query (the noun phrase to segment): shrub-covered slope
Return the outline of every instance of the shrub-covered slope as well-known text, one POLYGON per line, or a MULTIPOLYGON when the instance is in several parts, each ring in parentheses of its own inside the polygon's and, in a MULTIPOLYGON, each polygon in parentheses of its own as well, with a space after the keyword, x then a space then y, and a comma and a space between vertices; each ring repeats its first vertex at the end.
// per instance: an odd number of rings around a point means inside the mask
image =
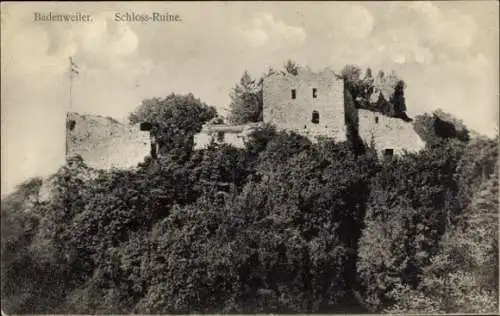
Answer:
POLYGON ((459 140, 455 138, 439 138, 420 153, 379 161, 370 147, 362 154, 353 153, 351 144, 324 141, 314 144, 294 133, 276 132, 270 125, 259 131, 245 149, 214 145, 203 151, 191 151, 189 138, 213 112, 193 98, 180 98, 193 106, 189 112, 175 110, 175 96, 141 107, 141 115, 147 116, 159 111, 168 117, 168 127, 175 123, 177 115, 193 115, 192 120, 184 119, 176 132, 170 129, 164 138, 173 137, 158 162, 148 159, 133 170, 95 171, 78 158, 63 167, 48 181, 33 179, 2 201, 1 215, 2 231, 2 309, 7 313, 156 313, 361 312, 365 311, 420 312, 496 312, 498 308, 498 249, 497 245, 498 177, 498 139, 459 140))

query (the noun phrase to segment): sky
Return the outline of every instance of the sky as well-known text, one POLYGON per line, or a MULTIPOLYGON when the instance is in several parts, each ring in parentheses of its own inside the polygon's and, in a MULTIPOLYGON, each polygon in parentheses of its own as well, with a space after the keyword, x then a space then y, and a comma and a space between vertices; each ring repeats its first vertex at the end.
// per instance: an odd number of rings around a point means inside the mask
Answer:
POLYGON ((80 68, 80 74, 72 81, 72 111, 109 116, 122 120, 146 98, 164 97, 171 93, 191 93, 223 113, 229 102, 229 93, 246 69, 256 78, 271 67, 280 69, 287 58, 315 70, 331 67, 339 72, 345 64, 355 64, 363 68, 394 70, 405 80, 408 114, 414 115, 440 108, 455 115, 477 132, 491 136, 498 132, 499 102, 498 56, 499 44, 498 1, 447 2, 237 2, 163 2, 29 3, 1 2, 1 92, 1 162, 2 196, 28 177, 45 176, 56 171, 64 162, 64 117, 70 105, 68 68, 70 55, 80 68), (151 14, 155 12, 181 16, 178 22, 122 22, 114 20, 116 14, 151 14), (91 14, 92 22, 60 22, 34 21, 34 13, 91 14))

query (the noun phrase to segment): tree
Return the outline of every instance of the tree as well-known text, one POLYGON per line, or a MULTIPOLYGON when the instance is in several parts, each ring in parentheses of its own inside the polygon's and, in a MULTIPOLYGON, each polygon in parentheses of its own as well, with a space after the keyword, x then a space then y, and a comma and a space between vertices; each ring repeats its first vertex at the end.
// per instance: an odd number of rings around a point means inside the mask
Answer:
POLYGON ((396 115, 400 115, 404 112, 406 111, 406 106, 404 92, 405 86, 405 82, 402 80, 397 80, 397 82, 394 88, 394 92, 389 101, 394 105, 394 107, 396 115))
MULTIPOLYGON (((373 145, 358 151, 352 150, 358 120, 351 92, 345 88, 346 114, 349 140, 342 143, 320 138, 316 143, 294 132, 280 131, 268 124, 255 131, 244 149, 214 144, 203 150, 191 151, 190 136, 216 115, 215 110, 190 95, 148 99, 130 116, 131 123, 150 122, 163 143, 166 158, 158 163, 148 159, 133 170, 97 171, 85 166, 80 156, 75 158, 47 180, 35 178, 21 185, 13 194, 1 200, 2 308, 11 313, 172 313, 224 313, 293 312, 306 313, 363 312, 352 298, 381 312, 492 312, 498 305, 498 138, 465 140, 456 135, 446 137, 435 130, 434 117, 429 114, 415 124, 433 141, 425 150, 379 161, 373 145), (42 200, 40 191, 48 186, 51 194, 42 200)), ((238 86, 239 105, 261 91, 262 79, 255 83, 246 72, 238 86)), ((353 83, 361 82, 356 66, 346 66, 343 77, 353 83)))
POLYGON ((358 66, 349 64, 342 69, 340 77, 344 80, 345 87, 349 90, 354 100, 361 95, 363 88, 361 79, 360 79, 362 71, 358 66))
POLYGON ((358 268, 365 299, 376 311, 395 303, 397 299, 392 292, 398 284, 415 290, 419 285, 426 268, 431 263, 431 258, 439 252, 439 243, 446 230, 451 214, 456 214, 454 198, 459 190, 454 175, 464 147, 459 143, 449 141, 440 143, 417 154, 409 154, 391 161, 384 161, 372 184, 371 194, 362 237, 360 241, 358 268))
POLYGON ((377 79, 382 82, 384 82, 386 79, 385 72, 383 70, 379 70, 379 72, 377 74, 377 79))
POLYGON ((361 69, 357 66, 356 65, 348 64, 342 69, 341 74, 342 78, 343 78, 349 82, 354 82, 360 79, 361 73, 362 73, 361 69))
POLYGON ((459 184, 459 191, 457 195, 457 200, 460 208, 466 207, 471 201, 474 195, 485 182, 489 181, 495 171, 495 168, 498 167, 498 139, 476 138, 467 143, 464 154, 458 164, 455 176, 456 180, 459 184))
POLYGON ((371 68, 367 68, 365 74, 364 80, 373 80, 372 70, 371 68))
POLYGON ((373 77, 371 68, 367 68, 362 83, 362 96, 368 101, 370 97, 373 92, 374 88, 374 79, 373 77))
POLYGON ((423 270, 421 283, 416 290, 400 284, 392 291, 392 296, 396 298, 396 303, 385 311, 389 313, 420 313, 424 312, 441 313, 494 313, 498 311, 498 164, 497 161, 497 171, 477 189, 469 206, 464 209, 457 222, 451 225, 441 240, 439 252, 431 258, 431 264, 423 270))
POLYGON ((265 78, 273 75, 279 72, 274 69, 275 68, 270 67, 264 75, 263 78, 265 78))
POLYGON ((129 117, 131 123, 140 122, 149 122, 155 127, 152 132, 157 139, 159 146, 160 154, 170 153, 180 159, 185 159, 192 149, 193 145, 193 135, 201 130, 203 124, 209 120, 217 116, 215 108, 204 103, 191 94, 183 95, 177 95, 173 93, 165 98, 156 98, 145 100, 141 104, 129 117))
POLYGON ((297 76, 299 71, 299 65, 295 62, 291 60, 286 60, 288 61, 284 64, 284 68, 286 72, 286 73, 293 74, 291 75, 297 76))
POLYGON ((417 133, 426 143, 428 148, 429 147, 435 146, 445 139, 449 139, 450 140, 455 139, 465 143, 469 141, 469 131, 461 121, 455 118, 450 114, 444 112, 439 109, 430 114, 426 113, 416 116, 414 122, 414 128, 417 133))
POLYGON ((433 121, 433 117, 427 113, 416 116, 413 124, 415 131, 419 136, 426 144, 426 146, 430 146, 432 144, 438 143, 440 139, 436 134, 434 130, 433 121))
POLYGON ((230 121, 234 124, 243 124, 251 122, 258 122, 263 120, 263 107, 262 84, 262 79, 258 82, 251 78, 247 71, 245 71, 238 85, 235 86, 230 96, 231 98, 231 102, 229 106, 230 110, 230 121))

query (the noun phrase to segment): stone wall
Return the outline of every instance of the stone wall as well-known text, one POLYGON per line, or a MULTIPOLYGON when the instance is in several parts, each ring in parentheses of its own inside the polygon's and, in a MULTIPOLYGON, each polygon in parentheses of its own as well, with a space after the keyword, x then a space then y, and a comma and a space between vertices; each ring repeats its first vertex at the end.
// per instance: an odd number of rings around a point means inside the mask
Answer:
POLYGON ((194 150, 206 149, 210 144, 213 141, 218 144, 226 144, 231 145, 237 148, 245 148, 244 136, 240 133, 224 132, 224 136, 222 141, 218 139, 216 134, 214 134, 203 132, 194 135, 194 150))
POLYGON ((337 79, 333 70, 327 69, 319 73, 314 73, 305 68, 300 68, 298 75, 276 73, 266 78, 263 84, 263 118, 264 122, 273 124, 280 129, 291 130, 313 139, 317 136, 332 137, 339 141, 346 140, 346 131, 344 113, 344 81, 337 79), (317 123, 313 122, 314 110, 318 115, 317 123), (317 97, 312 97, 314 92, 317 97), (295 99, 291 97, 293 92, 295 99))
MULTIPOLYGON (((347 122, 354 130, 358 129, 359 135, 362 141, 369 145, 373 141, 379 154, 383 154, 386 149, 392 150, 394 155, 399 155, 406 151, 415 152, 425 148, 425 143, 414 130, 413 124, 398 118, 389 117, 377 112, 356 108, 349 91, 344 90, 344 82, 336 76, 333 70, 326 69, 316 74, 307 68, 300 68, 297 76, 286 73, 274 73, 263 80, 263 121, 274 125, 279 129, 293 131, 315 141, 317 136, 333 138, 338 142, 347 140, 347 122)), ((213 125, 207 124, 199 134, 195 135, 195 149, 205 148, 212 140, 242 148, 247 136, 243 131, 242 126, 233 126, 213 125), (217 141, 217 130, 225 133, 223 141, 217 141)), ((391 86, 387 85, 385 90, 379 90, 383 93, 388 94, 391 86)))
POLYGON ((151 144, 149 136, 149 132, 141 131, 138 125, 131 126, 120 123, 110 118, 91 115, 83 115, 75 113, 71 113, 69 119, 75 123, 73 129, 67 131, 69 134, 68 151, 70 156, 81 155, 85 163, 90 167, 97 169, 107 169, 114 168, 123 169, 136 167, 138 163, 143 162, 145 157, 150 155, 151 144))
POLYGON ((425 143, 415 131, 412 123, 401 120, 403 119, 388 117, 376 112, 361 109, 358 110, 359 118, 359 134, 363 141, 369 145, 370 145, 373 138, 377 152, 382 155, 385 149, 393 149, 395 155, 400 155, 406 150, 410 152, 416 152, 425 148, 425 143))
POLYGON ((223 143, 231 145, 237 148, 245 148, 245 143, 248 139, 251 133, 263 125, 260 123, 250 123, 242 125, 225 125, 221 124, 219 125, 205 124, 200 132, 194 135, 194 150, 206 149, 212 141, 219 144, 223 144, 223 143), (222 140, 218 137, 222 133, 222 140))

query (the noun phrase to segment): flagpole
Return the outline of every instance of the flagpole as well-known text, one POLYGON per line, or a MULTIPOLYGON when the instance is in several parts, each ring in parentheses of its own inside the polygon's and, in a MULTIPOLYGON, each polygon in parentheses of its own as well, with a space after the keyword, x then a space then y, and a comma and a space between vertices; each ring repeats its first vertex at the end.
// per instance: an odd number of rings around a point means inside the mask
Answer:
POLYGON ((69 158, 69 148, 70 134, 69 125, 70 112, 72 108, 72 78, 73 80, 72 71, 72 67, 73 61, 72 63, 72 58, 70 55, 69 60, 69 66, 68 70, 69 74, 69 106, 66 112, 66 125, 65 123, 66 133, 65 156, 67 161, 69 158))
POLYGON ((69 73, 70 80, 69 85, 69 112, 71 112, 72 106, 72 90, 73 68, 72 70, 73 64, 72 57, 69 57, 70 62, 69 73))

